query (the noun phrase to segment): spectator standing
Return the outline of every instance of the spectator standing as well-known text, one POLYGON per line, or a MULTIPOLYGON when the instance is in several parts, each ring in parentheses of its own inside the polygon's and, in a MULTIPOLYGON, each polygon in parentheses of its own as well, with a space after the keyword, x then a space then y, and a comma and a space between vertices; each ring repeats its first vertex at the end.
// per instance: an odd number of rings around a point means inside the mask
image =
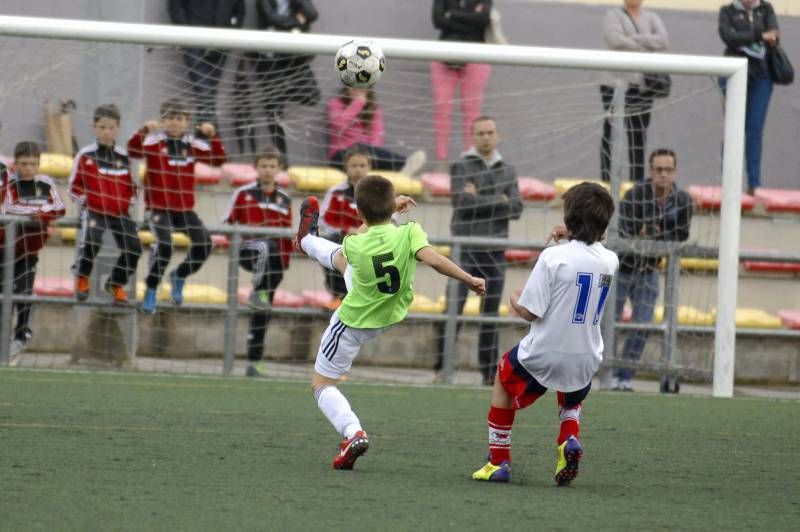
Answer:
MULTIPOLYGON (((48 229, 50 222, 64 215, 66 210, 53 181, 49 176, 39 174, 40 150, 36 143, 29 141, 24 141, 17 144, 14 151, 14 172, 6 175, 0 195, 3 199, 3 210, 5 214, 29 217, 28 221, 17 224, 13 268, 14 281, 12 290, 15 295, 33 295, 38 254, 48 239, 48 229)), ((20 356, 33 334, 30 327, 31 303, 16 303, 17 318, 9 351, 10 365, 18 365, 20 356)), ((0 243, 1 258, 8 258, 2 245, 3 239, 0 243)), ((4 231, 0 231, 0 238, 4 238, 4 231)))
MULTIPOLYGON (((257 54, 243 54, 238 66, 234 91, 237 104, 234 114, 240 151, 244 152, 249 144, 251 150, 255 150, 254 106, 265 111, 269 138, 268 143, 275 146, 283 154, 285 165, 287 150, 286 135, 283 123, 285 106, 292 103, 313 107, 320 101, 321 95, 315 78, 310 66, 313 56, 281 53, 257 54)), ((311 0, 257 0, 258 29, 291 32, 309 32, 312 24, 318 19, 318 13, 311 0)))
MULTIPOLYGON (((495 120, 487 116, 477 117, 472 126, 474 146, 451 166, 451 182, 453 212, 451 222, 451 232, 453 236, 473 236, 477 238, 507 238, 509 233, 509 221, 519 219, 524 208, 520 197, 515 168, 505 162, 496 148, 499 138, 495 120)), ((505 278, 505 250, 481 247, 463 246, 457 262, 468 274, 486 279, 486 290, 481 307, 481 315, 487 317, 498 317, 505 278)), ((481 323, 479 333, 478 360, 484 384, 491 385, 495 377, 498 351, 498 338, 497 325, 493 323, 481 323)), ((443 363, 445 323, 438 324, 438 358, 434 369, 440 373, 443 363)), ((466 288, 459 287, 457 301, 447 301, 447 306, 456 305, 459 315, 463 310, 467 294, 466 288)))
MULTIPOLYGON (((677 172, 677 156, 673 150, 662 148, 652 152, 650 156, 650 179, 636 185, 626 193, 619 207, 619 233, 622 238, 638 238, 665 241, 686 241, 689 237, 692 212, 691 198, 687 192, 678 188, 675 183, 677 172)), ((632 323, 649 323, 653 320, 654 307, 659 294, 658 257, 645 257, 632 253, 621 253, 617 289, 616 316, 619 321, 626 300, 630 298, 633 309, 632 323)), ((624 344, 622 358, 628 360, 639 361, 649 334, 645 331, 634 330, 630 332, 624 344)), ((631 383, 636 370, 619 368, 613 371, 613 389, 625 391, 632 391, 631 383)))
MULTIPOLYGON (((644 89, 644 75, 639 73, 616 74, 617 78, 610 78, 600 86, 603 109, 606 116, 603 125, 601 148, 601 179, 606 182, 610 181, 612 123, 609 114, 614 98, 614 84, 621 80, 625 85, 625 113, 624 124, 628 145, 629 176, 632 182, 643 182, 645 175, 645 159, 647 130, 650 124, 653 99, 644 89)), ((609 9, 606 14, 603 27, 604 38, 610 50, 623 51, 655 52, 667 50, 668 45, 668 35, 664 25, 656 13, 642 8, 643 0, 624 0, 623 6, 609 9)))
MULTIPOLYGON (((462 129, 465 150, 470 149, 472 140, 471 127, 476 118, 480 115, 484 91, 491 73, 491 66, 487 64, 469 63, 445 63, 436 61, 431 64, 431 78, 434 103, 434 125, 437 165, 446 168, 451 127, 451 119, 455 98, 456 88, 461 87, 461 99, 462 129)), ((479 43, 484 43, 486 29, 490 24, 491 0, 434 0, 432 14, 434 27, 440 30, 439 40, 479 43)))
POLYGON ((357 146, 369 154, 373 167, 378 170, 398 171, 408 175, 416 175, 422 168, 426 159, 425 152, 420 149, 407 158, 384 148, 384 132, 383 111, 377 102, 374 89, 363 89, 343 87, 338 96, 330 99, 327 105, 329 144, 328 157, 333 166, 344 170, 345 156, 349 149, 357 146))
MULTIPOLYGON (((183 51, 183 59, 188 71, 188 77, 195 100, 195 116, 198 123, 209 122, 216 126, 216 102, 217 90, 223 71, 228 54, 221 50, 196 48, 188 48, 183 51)), ((245 15, 245 0, 169 0, 167 9, 172 24, 208 27, 231 28, 242 27, 245 15)))
POLYGON ((745 130, 745 153, 748 182, 747 186, 749 195, 761 185, 761 165, 764 127, 773 87, 767 64, 767 49, 778 45, 780 36, 776 14, 771 4, 763 0, 734 0, 729 4, 720 8, 719 17, 719 34, 726 47, 724 55, 746 57, 748 61, 748 75, 745 130))
MULTIPOLYGON (((252 273, 252 291, 247 303, 256 310, 251 314, 248 338, 248 364, 245 375, 255 377, 262 376, 264 372, 262 362, 267 328, 271 314, 271 305, 277 288, 282 280, 284 271, 288 267, 293 246, 290 238, 268 238, 261 236, 245 237, 240 253, 239 262, 242 268, 252 273)), ((264 227, 291 227, 291 198, 278 188, 275 180, 282 168, 280 151, 270 145, 256 155, 254 162, 258 175, 257 181, 239 188, 233 193, 224 222, 230 224, 237 224, 264 227)))

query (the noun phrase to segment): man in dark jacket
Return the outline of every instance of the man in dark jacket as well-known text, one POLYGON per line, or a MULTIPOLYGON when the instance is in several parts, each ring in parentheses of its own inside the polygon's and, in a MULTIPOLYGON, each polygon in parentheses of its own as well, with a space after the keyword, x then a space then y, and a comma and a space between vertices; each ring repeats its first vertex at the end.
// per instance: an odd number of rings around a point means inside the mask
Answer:
MULTIPOLYGON (((652 152, 649 159, 650 178, 635 186, 627 192, 619 206, 619 233, 622 238, 639 238, 664 241, 686 241, 689 237, 692 212, 692 204, 690 195, 676 186, 677 157, 673 150, 661 148, 652 152)), ((655 304, 659 294, 658 257, 646 257, 632 253, 621 253, 617 285, 616 316, 619 321, 626 300, 630 297, 633 309, 632 323, 650 323, 653 318, 655 304)), ((648 332, 636 330, 629 334, 624 344, 622 358, 632 360, 639 360, 647 340, 648 332)), ((633 369, 617 368, 613 375, 613 389, 632 391, 631 381, 636 373, 633 369)))
MULTIPOLYGON (((222 69, 226 61, 226 53, 221 50, 193 48, 184 49, 183 59, 188 71, 189 81, 195 97, 195 116, 198 124, 208 122, 218 126, 216 119, 216 100, 217 88, 222 76, 222 69)), ((237 28, 242 26, 245 14, 245 0, 169 0, 167 8, 172 24, 208 27, 237 28)))
MULTIPOLYGON (((499 138, 495 121, 492 117, 480 116, 472 123, 473 147, 451 166, 451 186, 453 211, 451 223, 451 233, 456 236, 507 238, 509 233, 509 220, 521 218, 523 207, 520 197, 515 168, 504 161, 496 149, 499 138)), ((505 277, 505 249, 464 246, 458 258, 460 266, 472 275, 486 279, 486 292, 481 307, 481 316, 497 316, 502 296, 505 277)), ((481 324, 479 334, 478 359, 484 384, 492 384, 495 376, 498 351, 498 339, 497 324, 481 324)), ((442 369, 444 346, 444 322, 439 327, 438 359, 434 369, 438 372, 442 369)), ((459 315, 463 310, 468 291, 459 288, 457 301, 448 301, 448 305, 456 305, 459 315)))

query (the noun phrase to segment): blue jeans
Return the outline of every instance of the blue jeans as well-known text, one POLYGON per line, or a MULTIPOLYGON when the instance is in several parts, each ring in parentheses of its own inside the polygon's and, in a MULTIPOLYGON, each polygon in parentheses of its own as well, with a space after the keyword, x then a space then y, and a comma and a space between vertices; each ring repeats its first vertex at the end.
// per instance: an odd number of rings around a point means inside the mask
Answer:
MULTIPOLYGON (((654 271, 650 272, 643 271, 625 272, 620 271, 618 274, 616 300, 616 319, 620 320, 625 301, 630 297, 633 309, 632 323, 651 323, 653 318, 655 304, 659 294, 659 280, 658 273, 654 271)), ((630 332, 623 346, 622 359, 639 361, 645 346, 648 335, 647 331, 636 330, 630 332)), ((614 377, 628 380, 634 378, 635 370, 624 368, 616 368, 613 373, 614 377)))
POLYGON ((748 78, 746 112, 745 133, 745 152, 748 183, 748 188, 756 188, 761 186, 761 165, 764 128, 769 104, 773 88, 773 82, 769 77, 761 78, 750 76, 748 78))

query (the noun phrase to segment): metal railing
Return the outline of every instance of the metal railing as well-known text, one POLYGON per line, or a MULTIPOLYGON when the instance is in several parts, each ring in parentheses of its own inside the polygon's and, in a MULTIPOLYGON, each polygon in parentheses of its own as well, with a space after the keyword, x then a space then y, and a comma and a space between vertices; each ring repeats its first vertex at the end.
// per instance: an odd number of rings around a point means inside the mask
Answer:
MULTIPOLYGON (((617 252, 634 252, 645 257, 667 257, 664 302, 664 318, 661 324, 616 323, 612 313, 604 313, 612 320, 611 337, 606 337, 607 352, 615 353, 613 336, 619 331, 642 330, 663 335, 660 370, 668 374, 698 374, 697 370, 680 369, 676 366, 674 357, 677 334, 714 334, 714 326, 678 325, 676 316, 680 270, 679 258, 686 256, 716 259, 715 248, 686 243, 613 238, 606 241, 606 247, 617 252)), ((294 231, 284 228, 266 228, 217 224, 207 226, 209 233, 229 236, 227 288, 226 304, 184 304, 185 309, 224 313, 225 323, 223 341, 223 372, 228 375, 234 367, 236 338, 236 321, 239 315, 255 311, 239 304, 238 297, 239 267, 238 261, 243 235, 279 238, 293 238, 294 231)), ((3 263, 3 288, 0 306, 0 365, 7 365, 11 331, 13 303, 24 302, 114 309, 118 312, 136 314, 136 307, 115 307, 111 301, 92 299, 80 302, 72 298, 13 295, 13 253, 16 234, 15 222, 26 222, 27 218, 2 215, 0 225, 5 226, 5 255, 3 263)), ((448 305, 446 314, 409 313, 408 320, 424 322, 445 322, 444 360, 443 372, 446 381, 452 381, 455 371, 455 358, 456 330, 459 323, 475 324, 488 323, 525 326, 518 317, 482 316, 466 316, 458 314, 455 305, 448 305)), ((450 245, 452 257, 458 259, 463 248, 522 249, 540 251, 546 248, 544 241, 462 237, 432 237, 428 240, 435 245, 450 245)), ((800 262, 800 253, 768 251, 742 252, 740 259, 770 262, 800 262)), ((310 308, 272 308, 272 315, 308 318, 322 318, 330 316, 330 311, 310 308)), ((737 329, 737 335, 800 339, 800 331, 765 329, 737 329)), ((646 369, 654 367, 652 363, 626 361, 607 356, 607 360, 614 365, 646 369)), ((53 225, 60 227, 76 227, 78 219, 62 219, 53 225)), ((455 301, 457 285, 449 282, 447 301, 455 301)))

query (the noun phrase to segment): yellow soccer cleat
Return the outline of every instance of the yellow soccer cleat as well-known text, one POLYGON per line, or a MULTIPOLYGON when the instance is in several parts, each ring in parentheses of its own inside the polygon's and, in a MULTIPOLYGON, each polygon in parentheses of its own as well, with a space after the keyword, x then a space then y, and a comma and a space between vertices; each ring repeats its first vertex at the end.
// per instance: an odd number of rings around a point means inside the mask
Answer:
POLYGON ((565 442, 558 446, 557 451, 557 461, 554 479, 558 485, 567 485, 577 477, 579 469, 579 463, 582 457, 583 450, 581 444, 574 436, 570 436, 565 442))
POLYGON ((475 480, 481 480, 493 482, 509 482, 511 478, 511 471, 510 462, 504 461, 499 465, 494 465, 490 462, 472 474, 472 478, 475 480))

